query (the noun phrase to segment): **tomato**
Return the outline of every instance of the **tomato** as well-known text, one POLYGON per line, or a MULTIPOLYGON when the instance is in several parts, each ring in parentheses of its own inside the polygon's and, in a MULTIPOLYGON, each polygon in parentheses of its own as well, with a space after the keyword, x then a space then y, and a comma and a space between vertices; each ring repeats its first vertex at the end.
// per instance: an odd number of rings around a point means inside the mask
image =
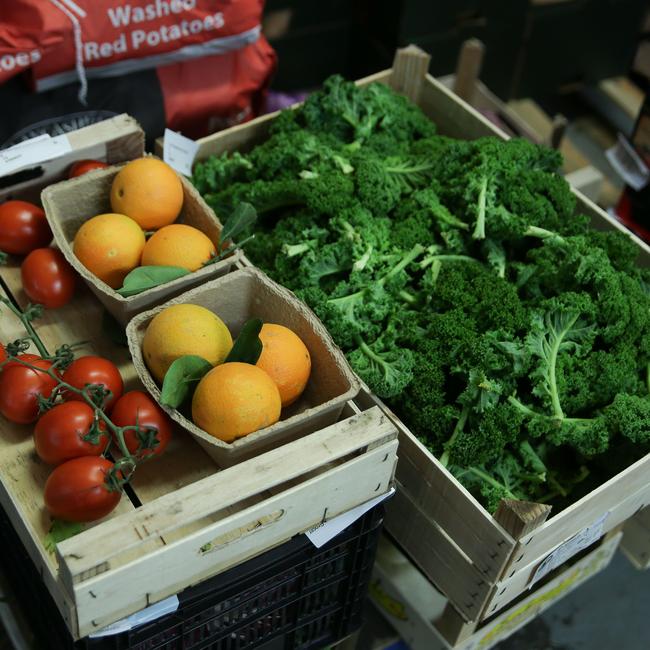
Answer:
MULTIPOLYGON (((110 361, 104 358, 96 356, 85 356, 77 359, 64 371, 63 376, 64 381, 78 389, 82 389, 88 384, 101 384, 113 394, 105 402, 104 406, 107 411, 120 398, 123 392, 123 380, 117 367, 110 361)), ((64 391, 64 399, 68 401, 84 401, 82 396, 68 391, 64 391)))
MULTIPOLYGON (((104 433, 99 439, 98 445, 82 439, 88 433, 95 418, 94 409, 85 403, 73 401, 58 404, 44 414, 37 422, 34 433, 34 441, 37 454, 44 462, 53 465, 57 465, 65 461, 82 456, 99 456, 105 451, 110 438, 104 433)), ((99 420, 99 428, 105 432, 105 423, 99 420)))
POLYGON ((44 492, 45 505, 52 516, 66 521, 87 522, 105 517, 118 505, 122 492, 109 490, 106 481, 107 475, 114 464, 102 457, 85 456, 66 461, 53 470, 46 482, 44 492))
MULTIPOLYGON (((31 369, 14 361, 7 364, 0 375, 0 412, 10 421, 21 424, 31 423, 37 419, 39 410, 37 397, 39 394, 46 398, 50 396, 58 382, 46 373, 31 369)), ((45 370, 51 368, 53 362, 39 358, 28 358, 36 355, 20 355, 24 360, 37 367, 45 370)))
MULTIPOLYGON (((143 452, 142 456, 145 457, 152 454, 159 455, 163 453, 168 445, 172 431, 172 422, 168 415, 163 411, 149 395, 142 391, 135 390, 125 393, 115 404, 111 412, 111 420, 117 426, 121 427, 138 424, 141 429, 153 428, 157 430, 156 438, 158 443, 153 450, 149 449, 143 452)), ((127 448, 131 454, 136 454, 139 445, 139 441, 135 431, 131 430, 126 432, 124 437, 127 448)))
POLYGON ((75 273, 60 251, 52 248, 41 248, 30 252, 21 265, 21 277, 24 290, 30 300, 51 309, 62 307, 72 299, 74 292, 76 278, 75 273))
POLYGON ((7 359, 7 355, 6 352, 4 345, 0 343, 0 364, 1 364, 7 359))
POLYGON ((71 178, 83 175, 92 170, 107 168, 109 164, 95 160, 84 159, 76 162, 72 165, 68 173, 68 178, 71 178))
POLYGON ((28 253, 35 249, 47 246, 52 241, 52 233, 48 224, 43 210, 37 206, 24 201, 11 200, 0 204, 0 250, 10 254, 23 255, 28 253))

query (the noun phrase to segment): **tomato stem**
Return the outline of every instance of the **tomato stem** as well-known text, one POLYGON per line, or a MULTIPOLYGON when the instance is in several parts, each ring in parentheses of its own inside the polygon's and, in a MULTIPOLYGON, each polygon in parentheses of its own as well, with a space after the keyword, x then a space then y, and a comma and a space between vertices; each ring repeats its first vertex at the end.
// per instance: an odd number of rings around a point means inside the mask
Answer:
POLYGON ((0 296, 0 301, 6 305, 20 320, 28 334, 29 338, 32 340, 40 355, 45 358, 49 358, 49 354, 42 341, 34 329, 31 323, 32 317, 28 315, 15 305, 7 298, 0 296))
MULTIPOLYGON (((63 390, 79 395, 94 411, 96 417, 104 422, 107 428, 115 436, 109 436, 107 450, 115 439, 122 455, 114 464, 110 477, 107 477, 107 485, 121 489, 130 480, 139 462, 147 461, 147 456, 141 453, 137 456, 130 453, 125 440, 125 432, 133 430, 137 434, 140 430, 139 424, 120 427, 114 424, 105 412, 102 407, 97 405, 93 399, 92 390, 95 384, 88 384, 80 389, 64 381, 58 373, 51 368, 41 368, 22 359, 16 355, 8 354, 6 360, 0 364, 0 370, 11 360, 34 371, 46 374, 58 383, 52 392, 55 400, 63 390)), ((67 346, 62 356, 60 349, 54 357, 50 356, 42 341, 32 326, 31 321, 40 309, 40 305, 23 311, 6 298, 0 296, 0 301, 6 305, 20 320, 26 331, 29 339, 33 342, 41 356, 53 362, 53 367, 56 367, 57 360, 64 361, 64 357, 71 356, 72 350, 82 344, 67 346)), ((107 397, 111 395, 109 390, 107 397)))

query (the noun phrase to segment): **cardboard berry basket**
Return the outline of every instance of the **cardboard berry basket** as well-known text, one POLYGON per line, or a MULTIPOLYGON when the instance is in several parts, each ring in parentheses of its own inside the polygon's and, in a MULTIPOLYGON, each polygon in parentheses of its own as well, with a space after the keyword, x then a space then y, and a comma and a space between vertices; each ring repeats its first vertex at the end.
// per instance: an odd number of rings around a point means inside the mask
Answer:
POLYGON ((289 291, 274 282, 258 269, 244 268, 230 273, 185 293, 152 310, 140 314, 130 321, 127 330, 129 346, 139 378, 156 400, 160 402, 161 391, 146 366, 142 352, 142 344, 147 327, 155 315, 171 305, 182 304, 193 304, 202 306, 217 314, 225 323, 235 338, 247 320, 257 317, 266 322, 284 325, 297 334, 309 349, 312 365, 310 377, 305 390, 295 403, 283 410, 280 421, 230 443, 224 442, 202 430, 176 409, 164 407, 173 419, 192 435, 208 454, 222 466, 229 466, 297 438, 336 421, 347 401, 355 397, 359 390, 359 383, 341 351, 337 348, 319 319, 289 291))
MULTIPOLYGON (((353 402, 346 402, 333 424, 225 471, 185 432, 178 426, 164 455, 139 466, 132 480, 130 493, 123 495, 117 508, 105 519, 85 526, 85 531, 48 549, 45 544, 51 521, 43 502, 44 485, 51 471, 34 453, 33 425, 16 425, 0 417, 0 502, 74 638, 82 638, 110 624, 276 546, 309 529, 391 490, 397 449, 396 428, 377 407, 363 413, 353 402)), ((33 324, 50 354, 61 345, 83 342, 77 355, 96 354, 111 360, 118 366, 127 390, 142 389, 127 347, 114 344, 102 324, 103 306, 84 283, 78 283, 73 301, 58 310, 48 310, 33 324)), ((118 118, 109 130, 104 123, 85 129, 84 140, 94 139, 93 149, 80 148, 66 161, 55 161, 59 171, 51 176, 53 181, 63 177, 72 161, 105 153, 105 161, 116 162, 139 156, 142 149, 141 131, 132 119, 118 118)), ((28 302, 20 281, 20 258, 11 257, 0 269, 0 294, 24 308, 28 302)), ((0 341, 5 343, 24 336, 23 327, 10 310, 0 303, 0 341)), ((43 178, 6 187, 4 196, 21 199, 40 191, 43 178)), ((77 131, 68 135, 71 143, 80 141, 77 131)))
MULTIPOLYGON (((386 527, 410 557, 449 600, 455 614, 457 634, 468 634, 483 620, 496 614, 528 587, 538 566, 552 553, 577 553, 580 549, 579 541, 610 531, 650 502, 650 455, 644 458, 555 516, 550 516, 550 506, 516 501, 504 502, 494 515, 488 512, 397 418, 391 414, 400 431, 400 459, 397 471, 398 494, 387 508, 386 527)), ((507 139, 507 135, 428 73, 429 56, 417 47, 412 46, 398 51, 392 68, 357 81, 361 86, 375 82, 387 84, 416 103, 435 124, 442 135, 463 139, 491 136, 507 139)), ((277 112, 199 140, 197 160, 231 151, 246 151, 265 139, 277 112)), ((650 247, 576 190, 577 211, 591 217, 594 228, 617 229, 627 233, 640 248, 640 264, 650 264, 650 247)), ((389 410, 378 400, 362 390, 358 398, 365 406, 378 403, 387 414, 389 410)))
MULTIPOLYGON (((242 254, 237 251, 225 259, 178 278, 129 297, 124 297, 98 278, 81 263, 73 252, 74 237, 83 223, 94 216, 112 211, 110 203, 110 191, 113 179, 125 164, 121 164, 58 183, 45 188, 41 196, 44 210, 58 246, 66 258, 110 313, 123 324, 139 312, 152 307, 188 289, 227 272, 242 254)), ((176 222, 193 226, 208 236, 214 244, 218 244, 222 225, 218 218, 187 179, 179 175, 183 188, 184 198, 181 212, 176 222)))

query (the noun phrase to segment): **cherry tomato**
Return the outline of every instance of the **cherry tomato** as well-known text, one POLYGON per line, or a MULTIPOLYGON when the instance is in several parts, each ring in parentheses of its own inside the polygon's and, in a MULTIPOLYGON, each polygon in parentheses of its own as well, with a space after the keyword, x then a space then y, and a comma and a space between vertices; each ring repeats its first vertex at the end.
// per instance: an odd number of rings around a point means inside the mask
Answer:
MULTIPOLYGON (((88 433, 95 418, 94 410, 86 403, 73 401, 58 404, 44 414, 37 422, 34 433, 34 441, 37 454, 46 464, 57 465, 65 461, 82 456, 100 456, 105 450, 110 439, 104 432, 100 437, 97 445, 83 439, 88 433)), ((101 431, 105 431, 105 423, 100 420, 99 427, 101 431)))
POLYGON ((85 456, 66 461, 55 468, 46 481, 44 492, 45 505, 52 516, 66 521, 87 522, 105 517, 118 505, 122 492, 109 490, 106 481, 108 473, 114 464, 102 457, 85 456))
POLYGON ((97 169, 102 169, 108 167, 108 164, 95 160, 83 159, 85 160, 80 160, 74 163, 71 167, 68 174, 68 178, 71 178, 83 175, 90 171, 97 169))
POLYGON ((26 257, 21 266, 21 277, 24 290, 31 301, 52 309, 62 307, 72 299, 74 292, 76 277, 74 271, 60 251, 52 248, 41 248, 33 251, 26 257))
POLYGON ((46 219, 45 214, 41 208, 28 202, 16 200, 11 200, 0 204, 0 250, 10 254, 23 255, 28 253, 35 249, 47 246, 52 241, 52 233, 46 219))
MULTIPOLYGON (((114 424, 120 427, 138 424, 141 430, 152 428, 157 430, 156 439, 159 443, 152 449, 143 450, 142 456, 145 457, 152 454, 157 455, 162 454, 168 445, 172 431, 172 422, 168 415, 163 411, 149 395, 142 391, 135 390, 125 393, 115 404, 111 412, 111 419, 114 424)), ((131 454, 136 454, 140 443, 135 431, 129 430, 124 435, 126 446, 131 454)))
MULTIPOLYGON (((96 356, 85 356, 77 359, 64 371, 63 376, 64 381, 78 389, 82 389, 88 384, 101 384, 113 394, 106 400, 104 406, 106 410, 110 410, 115 401, 119 399, 123 392, 123 380, 117 367, 110 361, 104 358, 96 356)), ((64 400, 69 401, 84 401, 82 396, 68 391, 64 391, 64 400)))
MULTIPOLYGON (((31 423, 37 419, 39 410, 37 397, 39 394, 46 398, 50 396, 53 390, 57 385, 57 381, 46 373, 31 369, 14 361, 7 364, 0 375, 0 412, 10 421, 21 424, 31 423)), ((51 368, 52 362, 39 358, 33 359, 24 357, 35 355, 19 355, 26 361, 35 366, 44 370, 51 368)))

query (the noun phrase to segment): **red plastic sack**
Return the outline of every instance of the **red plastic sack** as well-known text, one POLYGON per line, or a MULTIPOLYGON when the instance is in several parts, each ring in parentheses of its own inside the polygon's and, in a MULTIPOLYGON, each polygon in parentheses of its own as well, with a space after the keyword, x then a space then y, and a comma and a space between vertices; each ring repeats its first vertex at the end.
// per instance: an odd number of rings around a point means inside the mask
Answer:
POLYGON ((262 35, 256 42, 240 50, 189 62, 158 68, 157 73, 163 95, 165 115, 167 126, 192 138, 198 138, 213 132, 251 119, 259 114, 265 93, 275 68, 276 57, 274 51, 262 35))
POLYGON ((235 51, 256 41, 259 37, 263 0, 3 0, 0 4, 0 82, 30 66, 37 90, 45 90, 75 81, 78 77, 117 76, 134 71, 207 56, 235 51))

